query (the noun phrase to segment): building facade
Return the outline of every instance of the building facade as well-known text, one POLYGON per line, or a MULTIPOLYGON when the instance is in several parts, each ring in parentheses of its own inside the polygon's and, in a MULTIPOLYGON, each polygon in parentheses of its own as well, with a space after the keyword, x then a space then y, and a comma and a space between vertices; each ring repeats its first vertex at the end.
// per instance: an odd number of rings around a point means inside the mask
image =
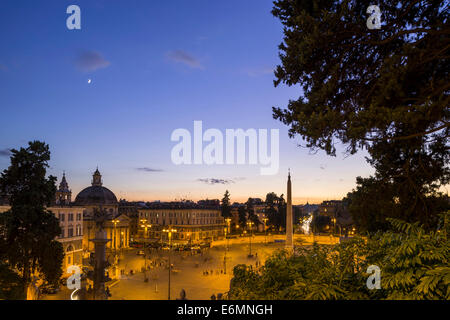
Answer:
POLYGON ((140 234, 142 238, 147 239, 166 241, 168 240, 168 233, 163 231, 170 227, 177 231, 172 233, 172 240, 176 243, 196 243, 215 240, 223 238, 224 234, 225 222, 222 216, 219 208, 199 205, 178 203, 161 203, 152 205, 148 208, 139 209, 140 234), (147 233, 145 235, 145 229, 147 229, 147 233))
POLYGON ((63 275, 67 272, 67 268, 72 265, 82 266, 82 256, 83 250, 82 246, 83 234, 83 212, 86 210, 82 207, 68 206, 66 207, 53 207, 47 208, 59 219, 61 230, 61 234, 56 238, 63 246, 65 256, 63 264, 63 275))

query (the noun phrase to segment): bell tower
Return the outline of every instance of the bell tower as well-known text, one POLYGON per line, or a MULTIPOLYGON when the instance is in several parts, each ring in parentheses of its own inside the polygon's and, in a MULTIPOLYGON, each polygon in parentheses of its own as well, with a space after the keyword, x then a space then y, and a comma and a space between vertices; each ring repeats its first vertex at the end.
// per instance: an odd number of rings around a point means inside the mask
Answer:
POLYGON ((66 182, 65 172, 63 172, 63 176, 61 182, 57 191, 56 192, 56 204, 59 205, 69 205, 71 202, 71 196, 72 192, 69 188, 67 181, 66 182))

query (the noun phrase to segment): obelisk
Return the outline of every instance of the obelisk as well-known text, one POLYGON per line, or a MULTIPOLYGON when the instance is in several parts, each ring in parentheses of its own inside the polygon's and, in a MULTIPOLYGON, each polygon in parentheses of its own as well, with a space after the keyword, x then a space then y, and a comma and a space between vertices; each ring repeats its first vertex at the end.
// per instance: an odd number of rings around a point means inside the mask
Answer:
POLYGON ((292 196, 291 192, 292 192, 291 188, 290 169, 288 174, 287 191, 287 198, 286 219, 286 249, 291 252, 293 252, 293 226, 292 205, 292 196))

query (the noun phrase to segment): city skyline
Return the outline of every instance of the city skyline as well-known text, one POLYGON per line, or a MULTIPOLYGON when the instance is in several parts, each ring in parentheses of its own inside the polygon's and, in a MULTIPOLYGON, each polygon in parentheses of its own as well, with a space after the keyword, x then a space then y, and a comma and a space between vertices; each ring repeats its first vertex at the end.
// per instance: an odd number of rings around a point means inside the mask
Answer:
POLYGON ((450 300, 450 197, 448 192, 450 179, 450 80, 450 7, 446 1, 337 1, 257 0, 237 1, 57 0, 0 0, 0 28, 3 32, 0 54, 0 109, 3 116, 0 128, 0 303, 16 300, 157 301, 166 316, 223 317, 262 316, 300 309, 302 301, 450 300))
POLYGON ((0 6, 0 26, 9 30, 3 39, 5 46, 0 55, 0 86, 4 89, 0 99, 5 118, 0 129, 0 171, 9 166, 7 149, 24 147, 31 140, 42 140, 49 144, 52 155, 49 173, 60 178, 65 170, 75 195, 89 184, 91 174, 98 164, 106 183, 121 199, 150 201, 159 200, 221 198, 226 188, 230 191, 233 200, 243 201, 250 197, 263 197, 269 192, 282 193, 288 168, 292 169, 294 204, 342 198, 356 186, 356 176, 368 177, 374 170, 364 160, 365 152, 345 157, 345 146, 338 146, 337 157, 329 157, 322 151, 312 155, 299 138, 289 139, 287 127, 272 118, 272 106, 283 106, 291 99, 296 99, 301 91, 299 87, 273 86, 273 70, 279 62, 277 47, 282 39, 282 25, 271 15, 272 1, 257 1, 240 4, 240 11, 225 4, 200 1, 190 4, 163 5, 140 1, 139 9, 124 2, 99 2, 78 1, 81 11, 81 30, 67 30, 66 23, 68 2, 24 3, 3 2, 0 6), (256 165, 174 165, 169 157, 175 143, 170 140, 171 133, 178 128, 192 129, 194 119, 203 121, 205 128, 230 129, 278 129, 280 133, 280 165, 278 173, 272 176, 261 176, 256 165), (115 20, 128 22, 116 25, 115 20), (22 16, 25 24, 15 16, 22 16))

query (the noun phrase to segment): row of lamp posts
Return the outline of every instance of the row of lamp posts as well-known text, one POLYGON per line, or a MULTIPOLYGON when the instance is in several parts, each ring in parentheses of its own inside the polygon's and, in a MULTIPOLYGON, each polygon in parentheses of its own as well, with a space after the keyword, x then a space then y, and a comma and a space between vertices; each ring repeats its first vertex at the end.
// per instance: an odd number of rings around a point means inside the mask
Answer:
MULTIPOLYGON (((171 257, 172 237, 172 233, 177 232, 177 230, 171 227, 162 230, 163 233, 164 232, 168 234, 169 246, 168 267, 168 300, 170 300, 171 286, 171 257)), ((147 224, 147 219, 142 219, 140 220, 141 224, 141 227, 144 228, 144 260, 144 281, 148 282, 148 279, 146 275, 147 263, 146 264, 147 260, 146 243, 148 234, 148 228, 150 228, 153 226, 151 224, 147 224)))

